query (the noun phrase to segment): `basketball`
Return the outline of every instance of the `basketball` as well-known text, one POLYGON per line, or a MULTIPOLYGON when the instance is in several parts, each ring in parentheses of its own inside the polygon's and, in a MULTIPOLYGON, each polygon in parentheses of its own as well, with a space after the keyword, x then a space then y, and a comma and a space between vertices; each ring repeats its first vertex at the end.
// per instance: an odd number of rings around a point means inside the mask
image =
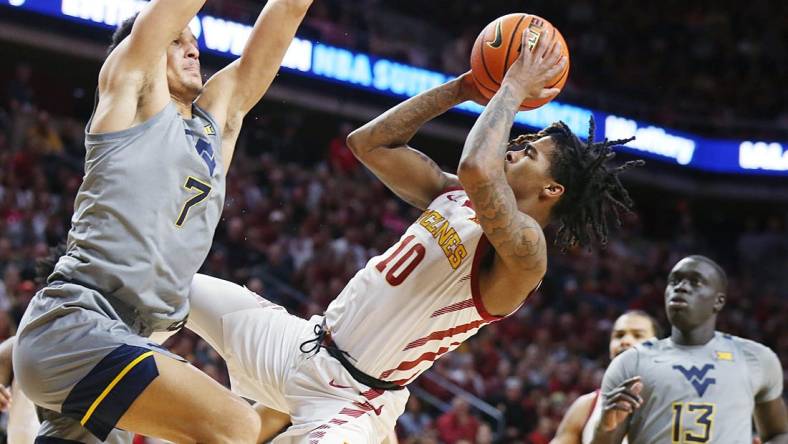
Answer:
MULTIPOLYGON (((529 31, 529 44, 536 45, 540 36, 555 28, 547 20, 534 15, 522 13, 513 13, 499 18, 487 25, 478 36, 474 44, 471 55, 471 69, 474 82, 484 96, 489 99, 497 92, 508 68, 514 63, 520 53, 523 32, 529 31)), ((563 88, 569 74, 569 55, 566 43, 560 32, 556 28, 556 33, 562 44, 562 53, 567 59, 566 68, 547 84, 547 88, 563 88)), ((520 110, 528 110, 537 108, 551 101, 555 96, 549 98, 528 100, 523 102, 520 110)))

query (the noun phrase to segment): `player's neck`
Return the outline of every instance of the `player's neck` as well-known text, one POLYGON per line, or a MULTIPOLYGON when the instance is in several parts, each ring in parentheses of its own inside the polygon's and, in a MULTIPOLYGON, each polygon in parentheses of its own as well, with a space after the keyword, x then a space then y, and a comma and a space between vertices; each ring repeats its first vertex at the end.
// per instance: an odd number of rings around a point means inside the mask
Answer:
POLYGON ((518 201, 518 209, 532 218, 543 228, 549 224, 551 207, 544 205, 540 205, 537 198, 530 199, 525 198, 518 201))
POLYGON ((671 339, 675 344, 689 346, 693 346, 704 345, 713 339, 715 334, 715 322, 708 322, 691 330, 683 331, 674 326, 672 328, 671 339))
POLYGON ((187 119, 192 119, 192 108, 193 102, 190 100, 184 100, 176 96, 172 95, 171 94, 171 98, 178 112, 182 118, 187 119))

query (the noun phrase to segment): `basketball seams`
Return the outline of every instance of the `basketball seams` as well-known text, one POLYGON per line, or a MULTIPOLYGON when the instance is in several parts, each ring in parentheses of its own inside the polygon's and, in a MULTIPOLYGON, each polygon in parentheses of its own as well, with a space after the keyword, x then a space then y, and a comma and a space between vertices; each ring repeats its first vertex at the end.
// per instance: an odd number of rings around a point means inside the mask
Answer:
POLYGON ((557 87, 559 88, 563 86, 562 84, 563 84, 568 76, 569 70, 567 65, 567 68, 564 70, 562 75, 558 78, 559 79, 547 88, 553 88, 557 87))
MULTIPOLYGON (((569 52, 564 38, 550 22, 540 17, 530 14, 516 13, 503 16, 488 24, 477 37, 471 52, 471 73, 473 81, 480 93, 487 99, 491 99, 499 89, 507 72, 517 55, 513 53, 513 47, 520 48, 519 42, 514 40, 522 40, 523 35, 536 20, 544 21, 543 27, 548 31, 551 27, 555 29, 562 45, 562 54, 567 57, 567 64, 564 70, 549 81, 545 88, 554 88, 561 90, 568 79, 569 70, 569 52), (503 45, 501 40, 508 41, 503 45), (501 72, 500 76, 492 75, 501 72)), ((525 110, 535 109, 553 100, 554 96, 548 98, 527 100, 522 103, 520 109, 525 110)))
MULTIPOLYGON (((482 63, 482 65, 489 80, 491 80, 496 86, 500 87, 502 85, 494 77, 490 71, 486 61, 485 54, 486 45, 484 45, 489 29, 494 29, 497 21, 490 24, 485 30, 482 34, 483 38, 481 44, 480 56, 482 63)), ((492 89, 485 85, 484 85, 488 89, 492 89)), ((479 84, 483 84, 480 81, 479 84)))
POLYGON ((511 35, 509 44, 508 44, 504 61, 502 74, 501 75, 501 79, 503 79, 509 67, 509 60, 513 44, 517 36, 520 27, 526 17, 530 18, 532 19, 528 21, 529 25, 533 19, 531 15, 524 15, 520 17, 520 18, 514 28, 511 35))

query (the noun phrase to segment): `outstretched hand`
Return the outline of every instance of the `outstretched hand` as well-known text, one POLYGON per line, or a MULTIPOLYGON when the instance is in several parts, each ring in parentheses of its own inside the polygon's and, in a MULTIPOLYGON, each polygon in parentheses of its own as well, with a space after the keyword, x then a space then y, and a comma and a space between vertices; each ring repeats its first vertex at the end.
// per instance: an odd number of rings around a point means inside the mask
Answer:
POLYGON ((625 419, 643 404, 643 398, 639 396, 644 386, 639 375, 626 380, 610 391, 602 395, 604 400, 602 420, 600 426, 604 431, 609 432, 616 429, 625 419))
POLYGON ((557 88, 546 88, 547 82, 553 79, 564 70, 568 62, 562 51, 562 43, 554 27, 538 36, 535 46, 528 40, 534 36, 527 30, 523 34, 520 54, 517 59, 508 70, 504 79, 504 83, 509 83, 525 94, 525 100, 534 99, 542 99, 556 96, 561 90, 557 88))

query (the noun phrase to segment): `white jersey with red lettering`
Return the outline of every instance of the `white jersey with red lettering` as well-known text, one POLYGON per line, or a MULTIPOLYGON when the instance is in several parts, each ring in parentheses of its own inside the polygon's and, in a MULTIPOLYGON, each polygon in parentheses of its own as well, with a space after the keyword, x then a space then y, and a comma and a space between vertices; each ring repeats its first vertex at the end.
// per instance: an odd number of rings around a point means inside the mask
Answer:
POLYGON ((330 329, 334 343, 350 355, 352 364, 369 376, 405 385, 431 366, 436 359, 455 348, 485 325, 498 319, 484 309, 479 291, 478 270, 489 257, 487 243, 467 195, 463 190, 450 190, 438 196, 418 220, 408 229, 399 242, 379 257, 373 258, 347 285, 322 316, 316 315, 307 320, 288 314, 284 309, 233 283, 200 275, 195 276, 190 292, 191 312, 187 326, 209 342, 226 361, 233 391, 291 416, 292 426, 272 442, 279 444, 329 444, 387 442, 399 416, 404 412, 409 394, 408 389, 386 391, 373 389, 355 380, 345 368, 324 349, 316 348, 316 335, 324 324, 330 329))
POLYGON ((355 275, 342 292, 329 306, 325 314, 326 323, 337 346, 352 357, 351 361, 358 369, 373 377, 405 385, 429 368, 437 358, 454 349, 485 325, 498 319, 487 312, 482 304, 478 281, 479 267, 490 248, 465 190, 457 189, 445 192, 436 198, 418 220, 407 229, 400 241, 381 255, 372 259, 355 275))

